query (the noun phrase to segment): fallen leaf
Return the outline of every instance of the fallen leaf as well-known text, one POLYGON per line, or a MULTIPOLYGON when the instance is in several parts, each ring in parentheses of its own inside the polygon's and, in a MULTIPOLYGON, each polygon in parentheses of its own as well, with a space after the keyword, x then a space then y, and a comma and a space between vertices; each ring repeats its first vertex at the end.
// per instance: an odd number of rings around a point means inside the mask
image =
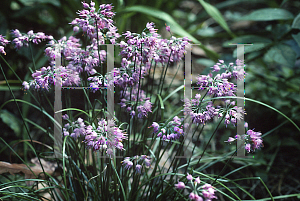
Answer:
MULTIPOLYGON (((6 162, 0 161, 0 174, 7 173, 9 173, 13 175, 17 173, 24 173, 25 175, 25 179, 30 179, 34 178, 44 172, 37 158, 34 158, 30 161, 36 166, 28 167, 27 165, 23 164, 19 164, 13 163, 13 164, 6 162)), ((40 159, 43 166, 45 172, 51 175, 53 175, 56 167, 55 164, 44 160, 45 159, 40 159)), ((26 181, 26 183, 28 186, 33 185, 34 182, 32 181, 26 181)))

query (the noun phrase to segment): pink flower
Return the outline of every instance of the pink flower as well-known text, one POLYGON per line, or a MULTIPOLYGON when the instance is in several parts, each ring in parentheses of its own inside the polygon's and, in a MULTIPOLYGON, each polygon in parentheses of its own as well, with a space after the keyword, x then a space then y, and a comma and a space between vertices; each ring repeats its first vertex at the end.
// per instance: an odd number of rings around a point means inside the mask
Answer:
POLYGON ((133 164, 130 160, 126 160, 126 158, 123 162, 124 166, 125 164, 125 169, 129 169, 128 170, 133 166, 133 164))
POLYGON ((245 147, 246 150, 249 154, 251 146, 250 144, 246 144, 245 147))
POLYGON ((185 188, 185 184, 182 182, 178 182, 178 184, 175 184, 175 187, 178 189, 184 189, 185 188))
POLYGON ((200 184, 200 178, 198 176, 195 180, 196 183, 200 184))
POLYGON ((30 88, 30 84, 29 86, 28 82, 24 81, 22 85, 23 85, 25 90, 28 90, 30 88))
POLYGON ((144 160, 144 164, 147 165, 145 166, 149 168, 151 164, 151 163, 150 159, 146 158, 144 160))
POLYGON ((153 122, 151 126, 148 128, 153 127, 153 133, 157 133, 157 132, 159 128, 159 124, 155 122, 153 122))
POLYGON ((192 174, 191 176, 188 172, 187 174, 188 174, 187 178, 189 181, 193 180, 192 174))
POLYGON ((197 201, 203 201, 203 198, 198 195, 195 195, 195 196, 194 200, 197 201))
POLYGON ((231 137, 229 137, 228 141, 224 141, 227 142, 229 142, 230 143, 234 141, 235 139, 231 137))
POLYGON ((205 198, 208 198, 205 200, 210 200, 216 198, 218 198, 214 195, 215 191, 213 188, 214 187, 209 184, 206 184, 202 186, 203 190, 202 193, 205 198))
POLYGON ((169 33, 170 31, 170 26, 166 26, 166 29, 169 33))
POLYGON ((192 201, 193 200, 195 199, 195 195, 192 191, 189 195, 189 197, 192 201))
POLYGON ((141 168, 143 167, 139 164, 137 164, 135 169, 138 175, 139 174, 141 173, 141 168))

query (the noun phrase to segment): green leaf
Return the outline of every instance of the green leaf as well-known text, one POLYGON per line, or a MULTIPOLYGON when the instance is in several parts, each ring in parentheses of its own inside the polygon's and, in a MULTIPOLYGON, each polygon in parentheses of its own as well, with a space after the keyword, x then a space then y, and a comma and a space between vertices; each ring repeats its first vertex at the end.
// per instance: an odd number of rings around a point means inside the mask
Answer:
POLYGON ((180 36, 184 37, 188 37, 191 41, 197 44, 199 44, 200 48, 201 48, 206 52, 207 56, 211 57, 212 59, 217 60, 219 57, 219 55, 215 52, 206 48, 204 45, 202 45, 200 41, 199 41, 184 29, 172 18, 169 14, 149 6, 135 5, 137 6, 133 6, 125 8, 122 12, 137 12, 144 13, 144 14, 152 16, 165 21, 166 22, 170 25, 172 31, 180 36))
POLYGON ((215 7, 208 3, 203 0, 198 0, 203 7, 206 11, 220 26, 229 34, 233 37, 235 37, 233 33, 231 31, 223 17, 219 10, 215 7))
MULTIPOLYGON (((10 89, 14 91, 21 90, 21 87, 15 86, 10 86, 10 89)), ((9 87, 7 86, 0 86, 0 91, 9 91, 9 87)))
POLYGON ((17 135, 19 135, 21 131, 20 127, 21 123, 20 119, 18 119, 15 115, 4 109, 0 111, 0 117, 4 123, 8 125, 15 133, 17 135))
POLYGON ((271 39, 259 36, 253 35, 245 35, 233 39, 223 43, 223 47, 234 47, 234 45, 229 45, 232 44, 245 44, 262 43, 271 43, 272 41, 271 39))
POLYGON ((30 6, 24 7, 13 14, 12 13, 11 18, 23 18, 23 17, 25 18, 29 16, 31 16, 40 12, 41 10, 46 9, 47 6, 42 4, 38 4, 34 6, 30 6))
POLYGON ((215 65, 215 62, 209 59, 198 59, 197 58, 196 63, 199 64, 203 65, 207 67, 211 67, 215 65))
POLYGON ((61 5, 59 0, 20 0, 20 2, 24 4, 26 6, 32 6, 36 3, 46 3, 44 4, 48 3, 58 7, 60 7, 60 5, 61 5))
POLYGON ((296 34, 292 34, 293 39, 296 41, 299 46, 300 46, 300 33, 296 34))
POLYGON ((265 55, 264 57, 265 61, 270 62, 276 62, 283 65, 290 67, 292 67, 295 65, 296 57, 297 56, 293 49, 289 46, 281 43, 277 45, 272 47, 271 47, 265 55))
POLYGON ((291 26, 288 24, 276 24, 276 25, 272 27, 272 35, 273 35, 278 39, 279 39, 289 32, 291 30, 291 26))
POLYGON ((294 18, 293 14, 286 10, 277 8, 266 8, 262 9, 256 10, 251 13, 240 18, 240 20, 245 20, 260 21, 264 21, 283 20, 287 20, 292 19, 294 18))
POLYGON ((289 97, 300 104, 300 94, 293 94, 289 97))
MULTIPOLYGON (((298 14, 296 18, 294 20, 292 26, 292 28, 296 29, 300 29, 300 14, 298 14)), ((292 34, 292 36, 299 46, 300 46, 300 33, 296 34, 292 34)))
POLYGON ((53 122, 60 128, 61 128, 61 125, 55 120, 53 116, 47 113, 44 108, 41 108, 27 101, 25 101, 21 99, 12 99, 10 100, 9 100, 4 103, 0 106, 0 111, 7 103, 12 102, 21 102, 29 105, 35 108, 43 113, 53 122))
POLYGON ((300 14, 298 14, 294 20, 292 24, 292 28, 299 29, 300 29, 300 14))
POLYGON ((157 95, 158 97, 160 102, 161 108, 161 119, 163 122, 164 114, 164 104, 162 99, 160 95, 158 93, 157 95))
POLYGON ((215 32, 215 29, 211 27, 204 27, 206 28, 198 29, 197 31, 197 35, 199 35, 205 37, 210 37, 214 36, 215 32))

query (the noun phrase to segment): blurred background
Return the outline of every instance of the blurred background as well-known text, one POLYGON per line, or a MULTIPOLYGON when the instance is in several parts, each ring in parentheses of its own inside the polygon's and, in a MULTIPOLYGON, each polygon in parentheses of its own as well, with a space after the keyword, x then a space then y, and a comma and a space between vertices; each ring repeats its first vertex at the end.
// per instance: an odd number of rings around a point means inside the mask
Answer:
MULTIPOLYGON (((280 111, 300 126, 300 27, 300 1, 288 0, 231 0, 223 1, 217 0, 203 1, 155 0, 151 1, 145 0, 107 0, 105 1, 96 1, 96 6, 105 3, 112 3, 116 12, 115 21, 120 33, 128 31, 140 33, 145 27, 147 22, 154 22, 161 35, 166 38, 170 37, 169 33, 165 31, 165 24, 170 25, 174 35, 178 37, 188 36, 196 44, 202 44, 198 47, 193 47, 192 53, 193 59, 193 76, 209 73, 213 65, 220 59, 224 60, 227 64, 236 60, 236 53, 235 46, 230 46, 229 43, 241 43, 254 44, 245 48, 245 69, 247 74, 245 82, 245 91, 246 97, 268 104, 280 111)), ((282 195, 300 192, 300 175, 298 166, 300 151, 300 133, 295 126, 279 113, 269 108, 250 101, 246 101, 246 113, 245 120, 249 123, 249 127, 264 134, 264 148, 255 154, 255 158, 259 161, 259 165, 249 167, 246 172, 253 176, 260 176, 270 189, 273 195, 282 195)), ((82 9, 81 1, 77 0, 2 0, 0 4, 0 34, 12 41, 11 30, 18 29, 25 34, 30 30, 41 31, 48 35, 53 35, 57 40, 64 36, 69 36, 73 34, 72 27, 68 24, 77 16, 75 12, 82 9)), ((5 105, 0 112, 1 137, 11 146, 19 140, 28 138, 14 102, 5 105)), ((7 54, 3 56, 22 80, 31 80, 29 68, 33 69, 33 61, 30 52, 24 48, 16 51, 10 43, 5 49, 7 54)), ((0 62, 16 98, 28 101, 35 102, 21 90, 21 84, 15 75, 10 70, 1 58, 0 62)), ((49 122, 43 120, 39 111, 20 104, 24 116, 44 128, 48 128, 52 126, 49 122)), ((48 65, 44 52, 45 43, 32 47, 35 63, 38 68, 48 65)), ((0 77, 0 105, 11 99, 13 99, 1 72, 0 77)), ((233 133, 235 128, 219 130, 221 135, 216 139, 216 146, 227 149, 223 142, 233 133)), ((5 144, 0 141, 0 161, 7 161, 11 160, 9 152, 6 152, 5 144)), ((32 127, 32 137, 37 140, 42 139, 43 135, 32 127)), ((172 104, 167 105, 166 111, 172 112, 172 104)), ((16 151, 24 150, 23 145, 17 145, 16 151)), ((29 157, 30 153, 24 152, 24 158, 29 157)), ((174 76, 174 72, 170 69, 170 77, 174 76)), ((177 100, 173 100, 180 106, 181 102, 177 100)), ((42 102, 46 102, 42 94, 42 102)), ((13 158, 13 163, 19 160, 13 158)), ((179 81, 183 78, 179 76, 179 81)))

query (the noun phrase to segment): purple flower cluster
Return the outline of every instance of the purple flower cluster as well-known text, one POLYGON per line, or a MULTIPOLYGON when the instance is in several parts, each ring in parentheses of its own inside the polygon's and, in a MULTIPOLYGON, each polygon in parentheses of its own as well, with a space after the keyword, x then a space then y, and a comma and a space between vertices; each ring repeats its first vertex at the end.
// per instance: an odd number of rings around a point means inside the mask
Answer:
POLYGON ((242 67, 240 66, 241 62, 240 60, 236 60, 237 67, 236 65, 235 67, 233 63, 231 63, 227 66, 225 65, 223 60, 219 60, 219 63, 216 63, 213 68, 213 72, 218 72, 222 69, 226 71, 220 74, 216 74, 213 78, 213 76, 212 72, 207 75, 200 75, 197 79, 197 85, 199 85, 199 90, 203 90, 207 89, 208 91, 208 95, 215 95, 219 97, 226 96, 235 96, 236 89, 236 85, 233 83, 227 80, 233 77, 240 80, 243 79, 245 75, 243 65, 242 67))
POLYGON ((245 74, 244 68, 244 64, 242 60, 237 59, 236 61, 236 65, 233 64, 235 63, 229 63, 228 67, 223 60, 219 60, 218 64, 217 62, 213 67, 210 67, 214 69, 213 70, 212 72, 218 72, 222 69, 224 69, 226 71, 220 75, 220 77, 229 78, 234 77, 239 80, 241 80, 244 78, 245 74))
POLYGON ((32 30, 28 31, 27 34, 21 34, 19 30, 17 29, 16 29, 11 32, 12 34, 15 38, 13 41, 14 44, 16 49, 20 49, 23 46, 28 46, 29 42, 31 42, 35 44, 38 44, 45 40, 53 40, 53 36, 49 35, 45 35, 45 33, 41 32, 34 33, 32 30))
POLYGON ((169 122, 165 125, 161 125, 161 127, 158 123, 154 122, 153 121, 152 125, 148 128, 153 127, 153 133, 157 134, 158 132, 157 137, 161 137, 164 141, 166 140, 170 141, 179 139, 180 137, 184 135, 183 126, 182 124, 183 120, 184 119, 181 119, 177 116, 176 116, 172 119, 174 120, 169 122))
MULTIPOLYGON (((231 137, 229 137, 228 141, 224 141, 230 143, 236 140, 241 140, 241 139, 245 140, 245 148, 248 153, 253 152, 258 149, 259 149, 264 146, 262 142, 263 142, 262 138, 261 137, 262 133, 258 132, 256 132, 252 129, 253 130, 248 129, 250 130, 247 130, 246 134, 241 136, 242 135, 236 135, 235 138, 231 137)), ((248 123, 245 123, 245 128, 248 128, 248 123)))
POLYGON ((203 201, 203 196, 205 199, 205 201, 210 201, 213 199, 217 199, 217 197, 215 195, 215 191, 214 187, 207 183, 199 187, 197 187, 201 182, 200 178, 199 177, 195 178, 193 178, 193 176, 189 174, 187 174, 187 180, 191 182, 192 188, 189 188, 191 187, 185 185, 184 182, 179 182, 174 186, 178 189, 193 189, 192 192, 189 193, 189 199, 192 200, 199 201, 203 201))
POLYGON ((125 58, 133 62, 137 62, 136 63, 138 67, 141 63, 145 64, 152 60, 157 63, 166 64, 169 62, 175 62, 179 61, 183 58, 185 51, 185 47, 188 43, 189 39, 187 37, 181 38, 177 38, 173 36, 169 39, 162 39, 160 35, 156 33, 158 29, 154 29, 154 24, 153 22, 147 23, 146 27, 149 33, 143 32, 140 34, 132 33, 128 30, 124 35, 127 40, 127 42, 121 41, 120 45, 122 49, 120 54, 125 58))
POLYGON ((237 121, 242 119, 244 112, 242 109, 237 107, 235 101, 224 100, 225 104, 225 108, 220 105, 216 106, 215 107, 212 101, 208 101, 204 100, 205 96, 217 97, 230 96, 235 96, 236 90, 236 85, 233 83, 227 80, 233 77, 237 79, 241 79, 241 75, 245 76, 243 69, 237 70, 241 66, 241 61, 237 60, 237 66, 234 66, 232 62, 227 66, 225 65, 223 60, 219 60, 219 63, 218 63, 212 67, 216 73, 222 69, 226 71, 213 77, 212 72, 208 75, 199 75, 197 85, 199 85, 199 90, 206 90, 206 94, 201 98, 201 94, 196 94, 194 99, 189 100, 185 98, 184 110, 185 114, 190 114, 192 119, 193 123, 198 124, 204 124, 209 121, 214 119, 214 117, 221 117, 225 114, 225 120, 224 122, 226 126, 231 123, 234 125, 238 122, 237 121))
POLYGON ((112 155, 115 148, 120 150, 124 150, 122 140, 127 139, 127 134, 122 130, 116 126, 114 121, 112 120, 107 121, 103 119, 98 122, 98 127, 96 128, 90 125, 86 125, 82 118, 78 118, 75 122, 71 122, 65 115, 64 119, 68 120, 70 122, 64 125, 63 131, 63 135, 65 136, 69 135, 75 139, 79 137, 84 137, 84 142, 87 146, 87 148, 91 148, 95 151, 102 150, 106 150, 107 155, 112 155), (109 127, 113 129, 113 133, 110 133, 109 127))
POLYGON ((126 111, 129 112, 132 117, 136 115, 135 107, 136 107, 137 113, 137 117, 141 119, 145 117, 147 117, 149 112, 152 112, 151 107, 152 109, 152 104, 149 97, 146 98, 146 94, 145 94, 144 90, 138 90, 138 84, 137 84, 131 88, 125 88, 127 89, 121 91, 121 102, 118 104, 120 104, 122 108, 126 108, 126 111), (137 101, 137 97, 139 98, 138 103, 137 101), (139 94, 139 95, 137 94, 138 92, 139 94))
POLYGON ((254 151, 253 152, 257 149, 261 149, 259 148, 263 147, 263 143, 262 143, 263 141, 261 137, 262 133, 253 131, 254 130, 248 130, 245 136, 246 143, 245 148, 249 154, 250 151, 254 151))
POLYGON ((9 41, 6 39, 1 35, 0 36, 0 53, 4 54, 5 55, 6 55, 6 51, 5 53, 4 48, 10 41, 9 41))
MULTIPOLYGON (((90 81, 90 86, 96 90, 103 86, 105 86, 99 77, 96 77, 97 70, 95 69, 106 60, 106 50, 98 50, 98 46, 101 44, 105 44, 104 39, 110 38, 111 43, 115 44, 116 40, 120 35, 116 33, 117 29, 113 24, 112 18, 115 14, 111 12, 112 6, 108 4, 106 5, 100 5, 100 8, 97 12, 95 8, 95 3, 91 2, 90 4, 84 3, 83 4, 84 9, 78 13, 80 17, 75 19, 71 24, 75 25, 74 30, 81 28, 90 38, 90 44, 87 45, 84 50, 81 47, 80 40, 71 35, 68 39, 64 37, 56 42, 55 41, 52 36, 47 36, 40 32, 35 34, 31 31, 26 34, 21 34, 17 29, 12 32, 16 38, 13 41, 18 49, 22 46, 28 46, 28 42, 31 41, 37 43, 44 39, 49 39, 50 41, 45 51, 46 56, 48 56, 51 66, 55 66, 55 56, 62 54, 67 64, 65 68, 69 73, 69 85, 65 86, 72 86, 70 83, 78 83, 77 78, 84 70, 89 75, 95 75, 87 80, 90 81), (72 82, 72 76, 75 76, 75 82, 72 82), (60 52, 56 52, 58 47, 60 48, 60 52), (97 35, 96 28, 98 26, 98 33, 97 35)), ((40 83, 42 80, 36 80, 31 83, 40 83)), ((26 82, 24 86, 28 88, 28 84, 26 82)))
POLYGON ((204 108, 204 104, 202 104, 202 100, 199 99, 201 98, 200 94, 196 94, 195 97, 195 99, 190 100, 192 101, 185 100, 184 109, 184 110, 186 113, 191 115, 192 121, 193 123, 198 124, 205 124, 206 122, 211 120, 216 116, 220 117, 223 114, 219 113, 220 111, 219 107, 215 108, 212 101, 207 102, 206 106, 204 108))
POLYGON ((185 38, 176 38, 172 36, 171 40, 163 39, 157 33, 157 29, 154 28, 154 23, 152 22, 146 25, 147 32, 142 32, 142 34, 132 33, 129 31, 123 34, 125 37, 126 41, 121 41, 120 44, 121 50, 120 54, 123 58, 120 70, 115 80, 116 85, 124 88, 127 86, 131 86, 138 82, 140 78, 144 76, 149 74, 149 70, 152 62, 163 65, 167 65, 171 62, 177 62, 181 60, 184 56, 185 51, 185 47, 188 43, 189 39, 185 38), (138 76, 141 74, 141 77, 138 76))
POLYGON ((204 124, 209 121, 216 117, 220 118, 221 117, 225 114, 225 118, 224 123, 226 127, 231 123, 235 126, 238 120, 242 120, 244 112, 241 107, 237 107, 235 101, 230 102, 230 100, 226 100, 225 103, 225 107, 223 108, 220 106, 214 106, 212 101, 208 101, 205 106, 203 100, 200 100, 201 95, 200 94, 196 94, 194 99, 190 101, 185 100, 185 107, 184 111, 188 114, 190 114, 192 119, 192 122, 196 124, 204 124))
POLYGON ((234 84, 234 83, 228 81, 228 79, 226 73, 218 74, 213 78, 212 79, 213 75, 210 73, 207 75, 200 75, 197 79, 197 85, 199 85, 199 90, 209 89, 208 90, 208 95, 215 95, 219 97, 224 96, 235 96, 236 88, 236 87, 234 84))
POLYGON ((150 168, 151 164, 151 159, 150 157, 145 155, 140 155, 142 156, 135 156, 131 158, 129 157, 124 157, 126 158, 122 161, 121 162, 124 166, 124 168, 128 170, 132 167, 133 167, 134 162, 136 163, 135 168, 136 173, 139 174, 140 174, 143 166, 147 167, 145 168, 150 168))
POLYGON ((60 82, 62 86, 71 86, 76 85, 77 87, 80 83, 80 80, 79 73, 63 66, 56 67, 52 67, 48 66, 47 68, 43 66, 40 70, 36 70, 32 75, 34 79, 29 82, 29 83, 25 81, 23 83, 24 89, 27 90, 31 87, 37 89, 37 90, 41 89, 45 89, 49 91, 50 85, 55 84, 57 72, 59 72, 60 76, 60 78, 59 82, 60 82))
POLYGON ((106 43, 104 41, 108 38, 112 44, 116 44, 116 39, 120 37, 120 34, 117 33, 117 29, 114 25, 114 23, 112 19, 115 14, 112 11, 113 6, 110 4, 104 4, 100 5, 99 10, 96 10, 94 1, 89 4, 82 2, 84 9, 78 12, 79 18, 74 19, 70 24, 74 26, 73 31, 77 33, 80 29, 90 38, 99 40, 99 44, 104 44, 106 43))
POLYGON ((88 73, 89 75, 93 75, 97 72, 95 68, 99 66, 99 64, 104 62, 106 58, 106 54, 105 50, 100 50, 98 54, 98 48, 97 44, 96 39, 92 40, 90 45, 87 46, 85 50, 81 49, 80 39, 70 36, 67 40, 66 36, 59 40, 56 45, 52 40, 49 45, 45 50, 45 52, 49 59, 51 65, 55 65, 55 55, 57 54, 55 46, 59 46, 61 48, 61 52, 68 63, 67 68, 76 71, 80 73, 84 71, 88 73))
MULTIPOLYGON (((68 38, 64 37, 56 42, 52 36, 47 36, 40 32, 35 34, 31 31, 26 34, 22 34, 17 30, 12 31, 15 37, 14 42, 18 48, 24 45, 27 46, 29 41, 37 43, 44 39, 50 39, 49 46, 45 49, 45 53, 48 57, 50 62, 50 66, 55 66, 55 56, 62 53, 66 63, 65 67, 68 72, 79 75, 83 72, 87 72, 90 77, 88 79, 89 85, 94 92, 101 87, 108 87, 107 76, 97 73, 97 67, 106 60, 106 51, 98 49, 100 44, 105 44, 105 40, 109 39, 112 44, 116 44, 116 40, 122 35, 119 35, 112 19, 115 14, 112 11, 113 6, 109 4, 103 4, 96 10, 94 2, 87 3, 82 2, 84 9, 78 12, 79 17, 73 20, 70 24, 74 26, 75 33, 80 29, 90 38, 89 42, 83 51, 79 40, 73 36, 68 38), (58 46, 61 52, 56 52, 58 46)), ((113 79, 115 85, 123 89, 123 93, 127 93, 120 99, 126 99, 126 101, 132 101, 131 97, 127 95, 128 87, 133 87, 133 95, 141 79, 149 73, 152 62, 159 63, 163 65, 172 62, 176 62, 184 58, 185 48, 189 41, 186 37, 182 39, 173 37, 169 40, 161 38, 154 27, 154 23, 150 22, 146 26, 147 33, 137 34, 128 31, 124 34, 126 41, 120 42, 122 60, 120 68, 115 68, 113 79)), ((147 112, 151 112, 151 102, 144 98, 136 107, 129 103, 127 109, 133 117, 137 111, 138 118, 147 117, 147 112), (132 110, 134 107, 135 111, 132 110)), ((25 83, 26 88, 33 85, 32 83, 41 83, 37 89, 43 87, 48 88, 46 81, 38 79, 30 84, 25 83)), ((78 81, 70 83, 79 83, 78 81)))
MULTIPOLYGON (((225 109, 222 108, 221 110, 224 111, 225 115, 225 119, 224 122, 226 126, 230 124, 231 123, 235 126, 237 122, 238 121, 242 120, 245 113, 245 111, 243 111, 241 107, 237 107, 235 101, 230 102, 230 100, 226 100, 225 103, 225 109)), ((220 114, 220 116, 223 116, 223 114, 220 114)))
POLYGON ((99 90, 100 87, 106 87, 108 86, 107 79, 108 81, 106 74, 104 78, 102 75, 97 75, 99 76, 93 76, 88 78, 88 81, 90 81, 89 85, 92 90, 93 94, 94 93, 98 90, 99 90))
MULTIPOLYGON (((30 86, 35 86, 36 89, 44 88, 49 89, 49 84, 53 84, 54 73, 55 57, 58 53, 55 47, 57 45, 61 48, 61 52, 68 63, 65 67, 56 67, 56 70, 60 70, 62 82, 62 86, 77 86, 81 83, 80 73, 84 71, 91 75, 93 75, 98 72, 95 69, 99 64, 104 62, 106 58, 106 52, 103 50, 99 51, 100 55, 99 57, 98 53, 97 48, 94 47, 96 43, 93 43, 84 50, 81 49, 81 45, 79 42, 80 40, 72 36, 70 36, 67 40, 66 36, 59 40, 56 45, 52 39, 49 44, 50 46, 45 49, 45 53, 49 60, 52 67, 46 67, 51 71, 46 77, 47 73, 43 71, 44 67, 32 74, 33 79, 30 83, 30 86), (100 62, 98 61, 100 57, 100 62)), ((98 88, 103 85, 98 82, 97 86, 90 84, 92 88, 98 88)), ((92 81, 93 84, 98 77, 95 76, 87 79, 92 81)), ((28 87, 24 89, 28 89, 28 87)))

